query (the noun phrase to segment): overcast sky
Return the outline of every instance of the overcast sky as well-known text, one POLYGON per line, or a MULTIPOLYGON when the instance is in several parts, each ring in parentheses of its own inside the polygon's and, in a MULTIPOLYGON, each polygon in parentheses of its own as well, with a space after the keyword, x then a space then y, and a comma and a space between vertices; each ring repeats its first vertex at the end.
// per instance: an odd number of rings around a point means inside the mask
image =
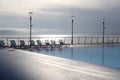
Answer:
POLYGON ((0 0, 0 35, 17 34, 27 34, 29 31, 29 16, 28 12, 32 11, 33 13, 33 33, 36 34, 67 34, 71 33, 71 16, 74 15, 74 33, 77 34, 98 34, 102 33, 102 18, 105 18, 106 26, 105 24, 106 30, 106 34, 120 34, 120 0, 0 0))

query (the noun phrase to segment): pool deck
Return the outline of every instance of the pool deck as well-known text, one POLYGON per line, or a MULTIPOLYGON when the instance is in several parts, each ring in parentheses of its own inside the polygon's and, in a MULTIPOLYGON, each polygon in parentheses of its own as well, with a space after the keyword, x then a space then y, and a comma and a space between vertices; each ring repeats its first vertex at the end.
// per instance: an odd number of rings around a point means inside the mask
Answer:
POLYGON ((105 66, 92 64, 79 61, 72 60, 63 58, 57 57, 41 54, 40 54, 33 52, 25 51, 17 49, 7 48, 3 49, 0 49, 0 80, 119 80, 120 78, 120 69, 118 68, 107 67, 105 66))

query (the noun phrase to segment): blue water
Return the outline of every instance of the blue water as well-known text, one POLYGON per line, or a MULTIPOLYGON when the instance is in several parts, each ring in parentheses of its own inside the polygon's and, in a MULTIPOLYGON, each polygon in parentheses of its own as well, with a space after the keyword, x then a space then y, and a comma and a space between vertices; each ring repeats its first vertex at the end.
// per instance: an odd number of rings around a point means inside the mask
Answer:
POLYGON ((103 65, 108 66, 119 68, 120 68, 120 45, 112 45, 108 46, 91 46, 77 47, 61 48, 51 48, 37 49, 33 51, 43 54, 55 56, 60 57, 67 58, 80 61, 88 62, 90 63, 103 65))

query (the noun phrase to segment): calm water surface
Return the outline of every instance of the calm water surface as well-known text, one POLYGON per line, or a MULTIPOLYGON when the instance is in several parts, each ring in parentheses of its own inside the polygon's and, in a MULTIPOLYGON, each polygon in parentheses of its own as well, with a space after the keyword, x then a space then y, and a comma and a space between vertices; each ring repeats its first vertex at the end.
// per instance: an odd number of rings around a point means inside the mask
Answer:
POLYGON ((91 63, 103 65, 108 66, 119 68, 120 68, 120 45, 111 45, 109 46, 93 46, 81 47, 77 47, 61 48, 51 48, 37 49, 33 51, 40 53, 41 54, 43 54, 55 56, 66 58, 72 59, 75 60, 83 61, 91 63))

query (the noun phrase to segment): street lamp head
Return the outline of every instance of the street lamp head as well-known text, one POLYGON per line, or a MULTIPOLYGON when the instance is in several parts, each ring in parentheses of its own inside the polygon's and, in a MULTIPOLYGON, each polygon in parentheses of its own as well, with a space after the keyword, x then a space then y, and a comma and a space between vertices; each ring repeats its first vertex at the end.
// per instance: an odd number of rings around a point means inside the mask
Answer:
POLYGON ((32 16, 33 14, 33 12, 29 12, 29 15, 32 16))
POLYGON ((104 23, 105 19, 105 18, 102 19, 104 23))
POLYGON ((71 18, 74 18, 76 16, 71 16, 71 18))

